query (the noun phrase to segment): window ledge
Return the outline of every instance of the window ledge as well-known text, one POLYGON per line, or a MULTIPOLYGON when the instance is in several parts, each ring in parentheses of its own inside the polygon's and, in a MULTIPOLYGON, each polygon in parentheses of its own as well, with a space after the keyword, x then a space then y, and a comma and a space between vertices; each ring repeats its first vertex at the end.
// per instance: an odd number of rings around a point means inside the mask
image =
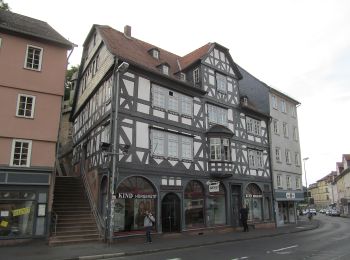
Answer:
POLYGON ((41 69, 35 69, 31 68, 23 67, 24 69, 37 72, 41 72, 41 69))
POLYGON ((163 108, 156 106, 152 106, 153 109, 165 112, 166 110, 163 108))

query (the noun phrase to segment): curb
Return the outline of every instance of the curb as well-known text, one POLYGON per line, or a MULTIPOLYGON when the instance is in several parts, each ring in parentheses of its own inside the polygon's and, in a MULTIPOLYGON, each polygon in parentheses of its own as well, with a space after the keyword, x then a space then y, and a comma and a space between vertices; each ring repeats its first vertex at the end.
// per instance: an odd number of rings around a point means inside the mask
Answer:
POLYGON ((288 231, 282 232, 277 232, 273 234, 259 235, 254 237, 240 238, 229 239, 221 241, 206 242, 199 244, 192 244, 184 246, 166 247, 165 248, 153 249, 137 251, 129 252, 123 252, 108 254, 97 255, 85 256, 80 256, 80 257, 65 259, 68 260, 97 260, 102 259, 115 258, 125 256, 129 256, 145 254, 149 254, 168 251, 184 249, 199 247, 214 245, 240 241, 252 240, 262 238, 269 237, 273 237, 293 233, 297 233, 306 231, 313 230, 319 227, 319 221, 315 221, 317 224, 310 227, 306 227, 302 229, 296 229, 288 231))

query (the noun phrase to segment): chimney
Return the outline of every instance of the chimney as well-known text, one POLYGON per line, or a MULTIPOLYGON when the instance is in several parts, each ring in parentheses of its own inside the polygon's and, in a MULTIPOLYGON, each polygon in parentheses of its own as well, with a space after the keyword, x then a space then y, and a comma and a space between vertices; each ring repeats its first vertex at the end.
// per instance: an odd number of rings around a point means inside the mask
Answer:
POLYGON ((127 25, 125 25, 124 28, 124 34, 127 38, 131 38, 131 26, 127 25))

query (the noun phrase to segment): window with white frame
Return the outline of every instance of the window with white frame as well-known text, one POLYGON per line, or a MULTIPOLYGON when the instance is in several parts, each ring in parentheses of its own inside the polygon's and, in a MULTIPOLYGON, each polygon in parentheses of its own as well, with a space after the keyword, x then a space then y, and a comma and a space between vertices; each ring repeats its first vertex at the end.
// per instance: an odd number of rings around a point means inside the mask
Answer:
POLYGON ((157 59, 159 59, 159 51, 155 49, 153 49, 152 54, 153 57, 157 59))
POLYGON ((184 95, 171 90, 169 90, 160 86, 153 84, 152 87, 152 104, 153 106, 181 114, 181 115, 192 116, 193 112, 193 98, 184 95))
POLYGON ((276 147, 275 150, 275 157, 277 162, 281 162, 281 149, 278 147, 276 147))
POLYGON ((230 144, 229 139, 225 138, 210 138, 210 159, 216 161, 229 161, 231 160, 230 155, 230 144))
POLYGON ((248 160, 250 168, 254 169, 263 168, 263 155, 262 151, 254 150, 249 149, 248 152, 248 160))
POLYGON ((274 95, 272 95, 272 106, 274 109, 278 109, 277 97, 274 95))
POLYGON ((180 80, 185 81, 186 81, 186 74, 181 72, 180 75, 180 80))
POLYGON ((286 183, 287 189, 291 189, 291 177, 287 175, 286 178, 286 183))
POLYGON ((16 116, 21 117, 29 118, 33 118, 34 116, 35 100, 35 96, 28 95, 24 94, 18 94, 17 103, 16 116))
POLYGON ((289 150, 287 148, 285 151, 286 162, 287 164, 291 164, 291 154, 289 150))
POLYGON ((274 119, 273 122, 273 130, 275 134, 279 134, 278 120, 276 119, 274 119))
POLYGON ((295 164, 296 166, 300 166, 300 154, 297 152, 295 152, 295 164))
POLYGON ((208 104, 208 111, 209 123, 211 123, 223 125, 227 125, 227 122, 228 110, 214 105, 208 104))
POLYGON ((290 108, 292 117, 296 117, 296 106, 292 104, 291 103, 290 108))
POLYGON ((27 45, 26 56, 24 66, 27 69, 35 70, 39 71, 41 70, 42 60, 43 48, 38 47, 30 45, 27 45))
POLYGON ((196 68, 193 72, 193 79, 194 83, 199 83, 200 79, 200 77, 199 68, 196 68))
POLYGON ((283 122, 283 129, 284 137, 288 138, 289 137, 288 124, 285 122, 283 122))
POLYGON ((277 181, 277 187, 280 188, 282 187, 282 182, 281 175, 277 175, 277 179, 276 177, 277 181))
POLYGON ((216 80, 217 90, 220 92, 227 93, 227 80, 226 76, 223 75, 219 73, 216 73, 216 80))
POLYGON ((281 110, 284 114, 285 113, 287 112, 286 108, 286 104, 285 100, 281 100, 281 110))
POLYGON ((183 160, 193 160, 193 138, 168 132, 159 130, 152 129, 151 133, 152 149, 152 155, 165 157, 178 159, 183 160))
POLYGON ((162 68, 162 73, 166 75, 169 75, 169 66, 165 65, 163 65, 162 68))
POLYGON ((246 124, 247 132, 252 134, 259 135, 260 135, 261 131, 261 121, 248 117, 246 117, 246 124))
POLYGON ((293 137, 294 141, 298 141, 298 128, 297 127, 293 127, 293 137))
POLYGON ((14 139, 12 143, 12 148, 10 166, 29 167, 30 165, 31 154, 32 146, 32 141, 28 140, 14 139))
POLYGON ((300 177, 296 177, 295 182, 296 180, 296 189, 300 189, 301 188, 300 181, 300 177))

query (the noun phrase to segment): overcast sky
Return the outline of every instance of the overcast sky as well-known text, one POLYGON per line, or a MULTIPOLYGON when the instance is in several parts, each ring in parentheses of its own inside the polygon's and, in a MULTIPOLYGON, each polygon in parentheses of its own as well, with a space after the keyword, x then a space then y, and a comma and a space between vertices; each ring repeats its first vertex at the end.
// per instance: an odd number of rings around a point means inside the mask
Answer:
MULTIPOLYGON (((216 42, 228 48, 232 57, 235 62, 265 83, 289 95, 302 103, 298 109, 299 127, 302 158, 309 157, 306 167, 308 185, 313 183, 336 169, 336 162, 341 160, 342 154, 350 153, 350 41, 350 1, 296 0, 287 1, 281 0, 242 0, 190 1, 178 0, 174 1, 132 0, 122 1, 114 0, 82 1, 62 0, 58 1, 38 0, 4 0, 9 4, 11 11, 45 21, 65 37, 80 46, 74 50, 70 60, 70 65, 80 64, 82 45, 93 24, 106 24, 122 32, 125 24, 132 26, 132 36, 182 56, 209 42, 216 42)), ((305 179, 303 170, 303 183, 305 179)))

